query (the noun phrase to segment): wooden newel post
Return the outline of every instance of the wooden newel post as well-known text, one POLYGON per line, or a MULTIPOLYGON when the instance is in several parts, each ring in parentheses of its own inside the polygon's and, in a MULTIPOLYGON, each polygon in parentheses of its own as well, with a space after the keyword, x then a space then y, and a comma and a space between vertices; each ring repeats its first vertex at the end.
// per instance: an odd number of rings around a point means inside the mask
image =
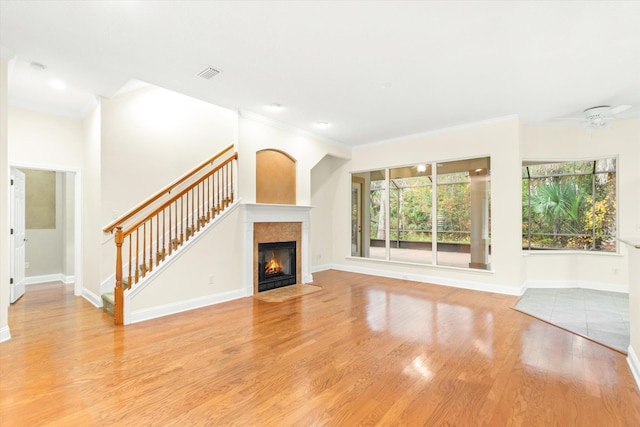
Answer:
POLYGON ((115 234, 116 254, 116 266, 115 271, 116 281, 114 293, 114 317, 116 325, 123 325, 123 308, 124 290, 122 282, 122 246, 124 238, 123 237, 122 226, 117 226, 115 234))
POLYGON ((237 174, 234 174, 234 164, 237 171, 237 165, 238 153, 236 152, 233 157, 233 159, 231 162, 231 191, 230 200, 232 204, 234 201, 234 191, 236 183, 235 181, 237 174))

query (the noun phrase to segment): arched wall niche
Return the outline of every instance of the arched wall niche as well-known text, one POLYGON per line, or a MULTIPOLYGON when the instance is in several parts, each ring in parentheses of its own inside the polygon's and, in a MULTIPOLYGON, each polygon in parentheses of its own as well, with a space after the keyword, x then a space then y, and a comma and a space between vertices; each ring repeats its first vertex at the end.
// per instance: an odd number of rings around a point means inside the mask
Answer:
POLYGON ((296 205, 296 161, 290 156, 282 151, 271 149, 265 149, 256 152, 256 202, 268 204, 281 204, 296 205))

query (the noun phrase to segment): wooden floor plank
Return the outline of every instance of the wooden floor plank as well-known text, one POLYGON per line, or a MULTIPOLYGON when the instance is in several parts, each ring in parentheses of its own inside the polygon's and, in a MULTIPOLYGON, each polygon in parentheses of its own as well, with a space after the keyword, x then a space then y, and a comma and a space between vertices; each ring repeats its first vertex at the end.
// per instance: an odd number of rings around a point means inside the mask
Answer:
POLYGON ((640 396, 623 355, 511 309, 514 297, 336 271, 314 273, 315 283, 324 290, 277 304, 246 298, 124 327, 113 327, 113 318, 73 295, 73 287, 58 283, 28 286, 26 295, 9 309, 12 339, 0 345, 0 425, 22 426, 41 425, 228 425, 251 426, 362 425, 555 426, 576 425, 625 426, 640 425, 640 396))

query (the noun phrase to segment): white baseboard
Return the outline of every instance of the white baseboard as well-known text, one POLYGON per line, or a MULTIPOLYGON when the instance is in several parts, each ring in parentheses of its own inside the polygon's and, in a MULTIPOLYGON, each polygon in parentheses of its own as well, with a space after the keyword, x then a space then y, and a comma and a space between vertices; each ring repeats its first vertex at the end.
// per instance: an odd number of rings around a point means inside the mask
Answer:
POLYGON ((465 289, 487 292, 518 296, 522 294, 523 290, 522 286, 514 287, 464 280, 455 279, 438 276, 433 276, 400 272, 347 265, 333 264, 331 268, 337 270, 371 275, 390 278, 420 282, 465 289))
POLYGON ((7 341, 11 339, 11 336, 9 326, 4 326, 6 327, 0 328, 0 343, 3 342, 7 341))
POLYGON ((630 345, 628 348, 628 355, 627 360, 631 370, 632 374, 639 389, 640 389, 640 361, 634 350, 630 345))
MULTIPOLYGON (((132 311, 129 316, 125 311, 125 324, 136 323, 152 319, 182 312, 245 297, 244 288, 238 290, 230 291, 217 294, 178 302, 150 308, 132 311)), ((130 301, 124 306, 130 305, 130 301)))
POLYGON ((527 280, 525 283, 525 288, 576 288, 597 290, 621 293, 629 293, 629 287, 625 284, 618 284, 580 280, 527 280))
POLYGON ((82 292, 82 297, 84 298, 97 308, 102 308, 103 304, 101 296, 98 296, 89 290, 85 288, 84 288, 82 292))
POLYGON ((328 270, 332 268, 331 265, 332 264, 324 264, 322 265, 314 266, 311 268, 311 272, 314 273, 328 270))
POLYGON ((70 284, 75 283, 75 276, 73 275, 62 275, 62 282, 65 284, 70 284))
POLYGON ((47 283, 60 281, 66 284, 67 282, 65 281, 67 277, 74 277, 72 276, 66 276, 60 273, 56 273, 54 274, 42 275, 25 277, 24 282, 25 285, 31 285, 47 283))

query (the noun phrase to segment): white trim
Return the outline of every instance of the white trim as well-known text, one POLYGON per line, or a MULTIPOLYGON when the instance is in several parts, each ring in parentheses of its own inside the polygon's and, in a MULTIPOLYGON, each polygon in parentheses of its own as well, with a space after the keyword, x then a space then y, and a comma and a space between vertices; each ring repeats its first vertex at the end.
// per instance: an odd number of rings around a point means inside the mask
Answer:
POLYGON ((311 268, 311 272, 313 273, 325 271, 331 269, 331 264, 324 264, 322 265, 314 266, 311 268))
POLYGON ((34 285, 53 282, 61 282, 67 284, 75 283, 75 275, 68 276, 61 273, 57 273, 53 274, 34 276, 29 276, 24 279, 24 285, 34 285))
POLYGON ((77 168, 58 166, 54 165, 31 163, 19 163, 9 162, 9 167, 21 168, 52 171, 70 173, 74 173, 74 266, 75 279, 74 290, 74 295, 79 296, 83 295, 82 264, 82 242, 83 238, 82 219, 82 180, 81 169, 77 168))
POLYGON ((85 288, 83 291, 81 296, 91 303, 93 305, 98 308, 102 308, 103 306, 102 297, 98 296, 89 290, 85 288))
POLYGON ((282 123, 252 112, 244 110, 237 110, 238 116, 244 118, 269 125, 278 129, 286 131, 338 147, 339 148, 349 150, 353 149, 352 146, 336 140, 323 136, 322 136, 282 123))
POLYGON ((83 281, 83 272, 82 253, 83 249, 82 245, 83 239, 83 230, 82 225, 83 219, 82 206, 83 202, 82 195, 82 181, 81 172, 75 170, 74 193, 74 277, 74 295, 79 296, 83 295, 84 284, 83 281))
POLYGON ((515 114, 505 116, 484 120, 463 124, 456 125, 418 133, 395 137, 390 139, 375 141, 370 143, 357 145, 352 148, 354 151, 371 147, 376 146, 402 142, 410 138, 419 138, 442 134, 465 130, 471 128, 488 125, 499 123, 516 119, 519 120, 519 116, 515 114))
POLYGON ((633 376, 638 387, 640 390, 640 361, 634 350, 631 345, 628 348, 628 355, 627 360, 633 376))
POLYGON ((33 285, 54 282, 64 282, 65 276, 59 272, 54 274, 42 275, 25 277, 24 282, 25 285, 33 285))
POLYGON ((125 324, 136 323, 182 312, 200 308, 245 297, 244 289, 239 289, 218 294, 206 296, 145 309, 136 310, 131 312, 130 315, 125 317, 125 324))
POLYGON ((600 256, 607 257, 621 257, 625 256, 617 252, 593 251, 582 250, 584 251, 565 249, 543 250, 525 249, 521 249, 523 258, 528 256, 537 257, 551 256, 570 255, 600 256))
POLYGON ((352 260, 357 262, 362 261, 373 261, 377 264, 382 265, 391 265, 421 267, 427 267, 434 270, 451 271, 455 271, 479 275, 493 275, 495 274, 493 270, 476 269, 475 268, 461 267, 442 265, 435 265, 431 264, 387 259, 369 258, 353 256, 345 256, 345 260, 352 260))
POLYGON ((600 282, 581 280, 525 280, 525 289, 534 288, 542 288, 546 289, 551 288, 577 288, 613 292, 629 294, 629 288, 628 284, 620 284, 600 282))
MULTIPOLYGON (((131 320, 136 318, 131 308, 133 298, 157 278, 162 271, 166 269, 184 254, 195 243, 203 237, 228 215, 240 206, 240 199, 237 199, 233 204, 228 207, 219 215, 218 215, 202 229, 198 231, 183 245, 182 245, 155 268, 152 272, 129 289, 124 291, 124 304, 123 323, 126 325, 134 322, 138 322, 146 319, 146 317, 136 320, 131 320)), ((189 300, 170 304, 165 306, 161 306, 147 310, 160 310, 161 314, 166 306, 169 311, 165 314, 153 315, 151 318, 172 314, 173 307, 189 302, 189 300)), ((111 284, 106 292, 112 292, 115 276, 111 284)), ((174 312, 189 310, 186 308, 174 312)), ((101 286, 101 292, 104 282, 101 286)), ((241 291, 244 297, 244 291, 241 291)), ((206 299, 212 296, 207 296, 206 299)))
MULTIPOLYGON (((129 289, 124 291, 125 303, 125 312, 132 299, 154 280, 161 272, 167 268, 185 253, 191 245, 195 243, 203 237, 219 222, 240 206, 239 200, 236 201, 217 216, 203 228, 199 231, 196 231, 190 239, 184 244, 179 247, 168 256, 145 277, 129 289)), ((115 274, 112 274, 113 279, 110 286, 106 292, 111 292, 114 290, 115 278, 115 274)))
POLYGON ((310 211, 314 206, 289 205, 275 204, 247 204, 242 205, 244 206, 244 248, 245 258, 243 264, 243 279, 245 296, 250 296, 254 294, 253 271, 254 264, 253 253, 254 223, 277 222, 301 222, 301 275, 301 283, 309 283, 313 280, 310 267, 310 233, 309 229, 310 221, 310 211))
POLYGON ((4 326, 6 327, 0 328, 0 343, 3 342, 7 341, 11 339, 11 336, 9 326, 4 326))
POLYGON ((523 286, 515 287, 506 286, 473 281, 454 279, 437 276, 399 272, 363 267, 357 267, 349 265, 332 264, 331 268, 337 270, 370 275, 432 284, 472 290, 518 296, 522 295, 524 291, 523 286))

